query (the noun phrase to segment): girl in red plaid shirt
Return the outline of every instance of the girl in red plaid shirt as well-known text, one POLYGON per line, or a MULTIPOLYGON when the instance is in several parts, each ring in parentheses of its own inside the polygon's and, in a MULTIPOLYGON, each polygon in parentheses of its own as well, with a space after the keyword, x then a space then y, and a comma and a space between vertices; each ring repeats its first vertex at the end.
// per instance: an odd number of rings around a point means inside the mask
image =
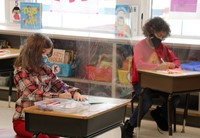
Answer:
MULTIPOLYGON (((18 93, 18 100, 16 101, 15 112, 13 116, 13 127, 17 135, 28 137, 32 137, 34 133, 27 132, 25 129, 25 115, 23 111, 24 108, 34 105, 34 102, 40 101, 46 99, 58 97, 56 98, 66 98, 70 99, 72 98, 78 101, 83 101, 87 99, 80 94, 80 89, 75 87, 70 86, 65 83, 56 76, 52 71, 50 67, 46 65, 46 63, 51 55, 53 50, 53 44, 51 40, 47 36, 37 33, 33 34, 27 38, 23 48, 21 52, 14 65, 15 70, 14 71, 14 83, 17 89, 18 93)), ((58 138, 58 136, 51 136, 43 134, 39 134, 38 138, 58 138)))

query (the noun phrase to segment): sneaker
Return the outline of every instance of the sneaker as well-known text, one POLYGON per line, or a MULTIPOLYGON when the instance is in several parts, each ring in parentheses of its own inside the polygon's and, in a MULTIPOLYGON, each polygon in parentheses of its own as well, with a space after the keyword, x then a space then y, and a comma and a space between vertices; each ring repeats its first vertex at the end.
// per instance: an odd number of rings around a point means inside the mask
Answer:
POLYGON ((158 127, 158 131, 159 129, 163 131, 168 131, 168 124, 167 120, 166 120, 160 116, 160 113, 158 108, 156 109, 152 111, 151 110, 151 115, 152 117, 155 121, 158 127))
POLYGON ((133 138, 133 129, 134 129, 130 124, 129 120, 126 120, 126 121, 122 127, 121 126, 122 138, 133 138))

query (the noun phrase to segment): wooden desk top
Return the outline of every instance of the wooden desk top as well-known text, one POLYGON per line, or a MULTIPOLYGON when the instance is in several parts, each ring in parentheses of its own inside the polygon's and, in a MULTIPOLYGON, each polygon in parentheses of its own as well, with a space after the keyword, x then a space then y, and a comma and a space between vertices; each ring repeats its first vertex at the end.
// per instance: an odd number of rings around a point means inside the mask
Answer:
POLYGON ((97 116, 102 114, 106 112, 112 111, 113 110, 127 105, 130 101, 130 99, 123 99, 109 98, 103 97, 89 96, 85 96, 89 98, 88 99, 92 98, 92 100, 102 101, 102 103, 95 104, 91 104, 87 106, 87 108, 82 111, 75 113, 68 113, 53 111, 47 111, 41 110, 39 109, 35 106, 28 107, 24 109, 25 113, 39 114, 43 115, 47 115, 61 117, 75 118, 82 119, 89 119, 97 116))
POLYGON ((20 49, 9 48, 7 49, 0 49, 0 60, 3 59, 15 58, 19 56, 20 52, 20 49))
POLYGON ((180 72, 170 74, 165 71, 156 71, 144 70, 140 70, 139 73, 139 77, 142 89, 143 88, 149 88, 160 91, 170 93, 181 93, 197 91, 197 93, 200 89, 200 84, 199 86, 200 78, 200 72, 198 71, 180 70, 180 72))
POLYGON ((200 77, 200 71, 183 70, 139 70, 139 73, 150 73, 152 74, 165 76, 172 77, 182 77, 191 76, 196 75, 194 76, 199 75, 200 77))

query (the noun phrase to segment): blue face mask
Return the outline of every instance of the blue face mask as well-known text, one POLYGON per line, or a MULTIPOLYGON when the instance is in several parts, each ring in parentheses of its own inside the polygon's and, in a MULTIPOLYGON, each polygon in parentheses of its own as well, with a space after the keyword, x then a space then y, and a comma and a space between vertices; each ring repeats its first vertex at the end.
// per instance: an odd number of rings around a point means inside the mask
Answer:
POLYGON ((42 55, 42 64, 46 64, 48 61, 48 56, 44 55, 42 55))

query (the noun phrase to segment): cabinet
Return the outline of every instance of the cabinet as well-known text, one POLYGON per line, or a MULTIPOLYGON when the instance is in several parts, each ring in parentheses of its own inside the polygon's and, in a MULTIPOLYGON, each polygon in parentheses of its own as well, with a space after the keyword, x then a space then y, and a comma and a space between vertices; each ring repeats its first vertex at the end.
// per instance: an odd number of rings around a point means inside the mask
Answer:
POLYGON ((75 72, 73 77, 59 77, 68 83, 73 85, 82 89, 85 94, 94 95, 104 96, 109 97, 118 97, 122 98, 131 93, 132 89, 131 84, 127 85, 120 84, 117 70, 121 65, 123 61, 127 56, 131 56, 131 50, 132 52, 131 44, 128 43, 128 41, 120 44, 114 41, 106 41, 102 39, 89 39, 89 41, 85 40, 77 39, 72 40, 54 39, 53 37, 54 47, 56 48, 68 50, 73 50, 77 55, 77 63, 76 67, 74 71, 75 72), (98 67, 98 63, 103 55, 108 61, 109 67, 98 67), (88 80, 88 74, 92 75, 88 80))
MULTIPOLYGON (((69 50, 74 50, 77 54, 77 58, 79 61, 77 68, 75 70, 75 75, 72 77, 59 77, 63 80, 69 84, 73 85, 82 89, 85 94, 94 95, 98 95, 110 97, 117 97, 122 98, 129 94, 132 90, 131 85, 124 85, 119 83, 117 72, 118 67, 120 63, 118 62, 122 62, 122 55, 125 50, 123 47, 129 47, 129 51, 126 49, 130 57, 132 42, 128 39, 118 39, 112 34, 95 33, 85 32, 61 31, 53 31, 49 32, 49 30, 41 29, 39 32, 47 34, 53 41, 55 48, 69 50), (87 79, 86 72, 86 66, 92 65, 96 66, 99 59, 101 55, 105 55, 110 58, 111 66, 111 70, 110 74, 106 75, 105 78, 111 77, 110 81, 101 81, 93 79, 87 79)), ((23 44, 23 40, 31 33, 30 30, 25 30, 8 28, 0 31, 2 38, 10 39, 12 44, 12 38, 18 39, 14 41, 19 45, 14 45, 14 47, 18 47, 23 44)), ((105 75, 106 72, 103 72, 102 76, 105 75)), ((36 29, 35 32, 38 32, 36 29)))

